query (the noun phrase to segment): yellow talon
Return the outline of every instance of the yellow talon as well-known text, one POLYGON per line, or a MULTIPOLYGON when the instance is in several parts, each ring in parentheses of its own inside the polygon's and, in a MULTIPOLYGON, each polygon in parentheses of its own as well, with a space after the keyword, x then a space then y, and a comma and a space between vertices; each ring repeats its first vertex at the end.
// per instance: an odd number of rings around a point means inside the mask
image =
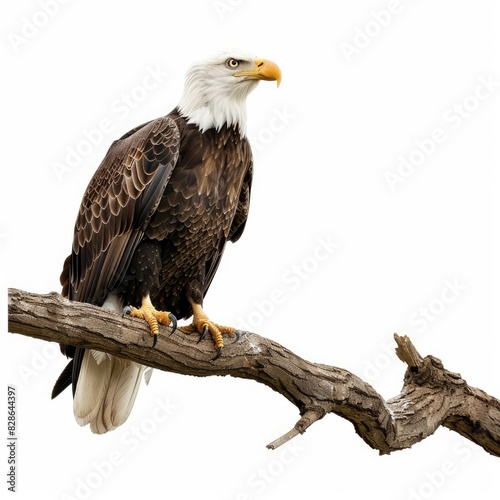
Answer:
POLYGON ((224 346, 223 337, 224 333, 231 337, 235 337, 235 328, 219 325, 211 321, 204 312, 200 304, 197 304, 189 298, 193 311, 193 321, 191 325, 180 327, 180 330, 186 333, 198 333, 201 335, 200 340, 202 340, 207 332, 210 332, 217 351, 216 359, 220 354, 224 346))
POLYGON ((221 332, 220 331, 218 328, 214 328, 215 331, 212 334, 213 339, 215 344, 215 348, 217 349, 225 347, 224 346, 224 344, 221 332))
POLYGON ((142 303, 140 308, 132 307, 134 306, 124 308, 124 313, 128 313, 133 317, 144 319, 149 325, 151 334, 154 338, 153 346, 155 345, 159 331, 159 323, 168 326, 172 323, 172 330, 175 331, 177 325, 177 321, 174 315, 168 312, 156 310, 151 302, 149 294, 142 299, 142 303))

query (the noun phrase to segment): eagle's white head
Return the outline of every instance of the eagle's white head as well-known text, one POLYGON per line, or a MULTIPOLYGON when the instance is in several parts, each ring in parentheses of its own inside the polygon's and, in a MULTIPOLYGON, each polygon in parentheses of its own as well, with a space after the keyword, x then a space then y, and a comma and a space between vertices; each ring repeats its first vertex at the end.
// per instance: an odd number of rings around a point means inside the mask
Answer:
POLYGON ((239 129, 242 136, 246 136, 246 97, 257 85, 259 80, 276 81, 279 86, 281 78, 281 71, 275 63, 264 59, 259 59, 252 55, 238 50, 226 50, 196 63, 187 72, 184 92, 178 107, 182 116, 186 117, 189 123, 196 124, 202 132, 212 128, 219 129, 226 124, 239 129))

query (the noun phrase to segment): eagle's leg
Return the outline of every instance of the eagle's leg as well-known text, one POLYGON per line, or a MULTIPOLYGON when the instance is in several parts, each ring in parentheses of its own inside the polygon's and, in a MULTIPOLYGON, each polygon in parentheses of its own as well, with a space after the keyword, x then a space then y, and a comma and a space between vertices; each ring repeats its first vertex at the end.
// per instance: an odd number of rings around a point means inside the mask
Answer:
POLYGON ((201 335, 200 340, 204 338, 207 332, 210 333, 214 342, 216 350, 216 354, 213 360, 215 360, 221 355, 224 344, 222 336, 225 334, 231 337, 235 337, 235 328, 221 325, 215 323, 210 320, 203 310, 202 306, 190 297, 188 295, 188 299, 192 307, 193 313, 193 322, 189 325, 178 328, 185 333, 197 333, 201 335))
POLYGON ((172 313, 156 310, 151 302, 149 294, 142 298, 142 304, 140 308, 136 308, 132 306, 124 307, 123 314, 128 314, 133 317, 144 319, 149 325, 152 337, 154 337, 153 342, 153 348, 156 344, 159 330, 159 323, 168 326, 172 323, 172 333, 177 329, 177 319, 172 313))

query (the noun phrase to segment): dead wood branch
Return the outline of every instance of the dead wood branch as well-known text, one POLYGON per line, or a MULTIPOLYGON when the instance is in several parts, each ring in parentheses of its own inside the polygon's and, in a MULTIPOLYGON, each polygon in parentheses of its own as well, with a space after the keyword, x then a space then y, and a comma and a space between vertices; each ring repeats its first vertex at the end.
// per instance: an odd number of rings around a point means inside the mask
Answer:
POLYGON ((10 288, 8 301, 9 317, 9 331, 44 340, 100 350, 165 371, 198 376, 225 375, 254 380, 272 388, 298 407, 301 417, 292 430, 267 446, 274 449, 301 433, 329 412, 350 420, 358 434, 368 445, 384 454, 409 447, 431 435, 441 425, 458 433, 482 447, 492 455, 500 456, 500 401, 480 390, 469 386, 460 376, 445 369, 440 360, 432 356, 422 358, 408 338, 395 335, 398 357, 408 365, 401 394, 386 401, 368 384, 355 375, 344 369, 306 361, 279 344, 254 333, 240 332, 239 340, 227 346, 222 357, 213 362, 213 343, 209 340, 198 343, 195 337, 179 333, 171 335, 168 328, 162 327, 156 348, 152 349, 148 327, 143 321, 127 317, 91 305, 69 301, 55 293, 39 295, 10 288))

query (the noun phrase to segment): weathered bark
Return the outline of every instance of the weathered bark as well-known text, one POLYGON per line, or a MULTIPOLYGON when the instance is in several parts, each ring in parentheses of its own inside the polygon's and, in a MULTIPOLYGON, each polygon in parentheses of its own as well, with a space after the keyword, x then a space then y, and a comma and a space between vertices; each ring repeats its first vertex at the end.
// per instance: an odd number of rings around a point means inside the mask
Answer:
POLYGON ((347 370, 304 360, 277 343, 253 333, 240 332, 238 340, 226 346, 222 357, 213 362, 213 344, 210 339, 198 343, 197 338, 177 332, 172 335, 170 328, 162 327, 156 348, 151 348, 152 340, 145 322, 86 304, 68 301, 55 293, 41 295, 9 289, 9 331, 45 340, 100 350, 162 370, 198 376, 223 375, 249 379, 265 384, 281 394, 298 407, 301 417, 293 429, 267 446, 274 449, 297 435, 328 413, 334 413, 352 422, 358 434, 368 445, 384 454, 409 447, 430 435, 441 425, 451 429, 477 444, 493 455, 500 456, 500 401, 480 390, 469 386, 460 376, 445 369, 440 361, 432 356, 421 357, 408 338, 395 335, 398 357, 408 365, 401 393, 387 402, 368 384, 347 370))

